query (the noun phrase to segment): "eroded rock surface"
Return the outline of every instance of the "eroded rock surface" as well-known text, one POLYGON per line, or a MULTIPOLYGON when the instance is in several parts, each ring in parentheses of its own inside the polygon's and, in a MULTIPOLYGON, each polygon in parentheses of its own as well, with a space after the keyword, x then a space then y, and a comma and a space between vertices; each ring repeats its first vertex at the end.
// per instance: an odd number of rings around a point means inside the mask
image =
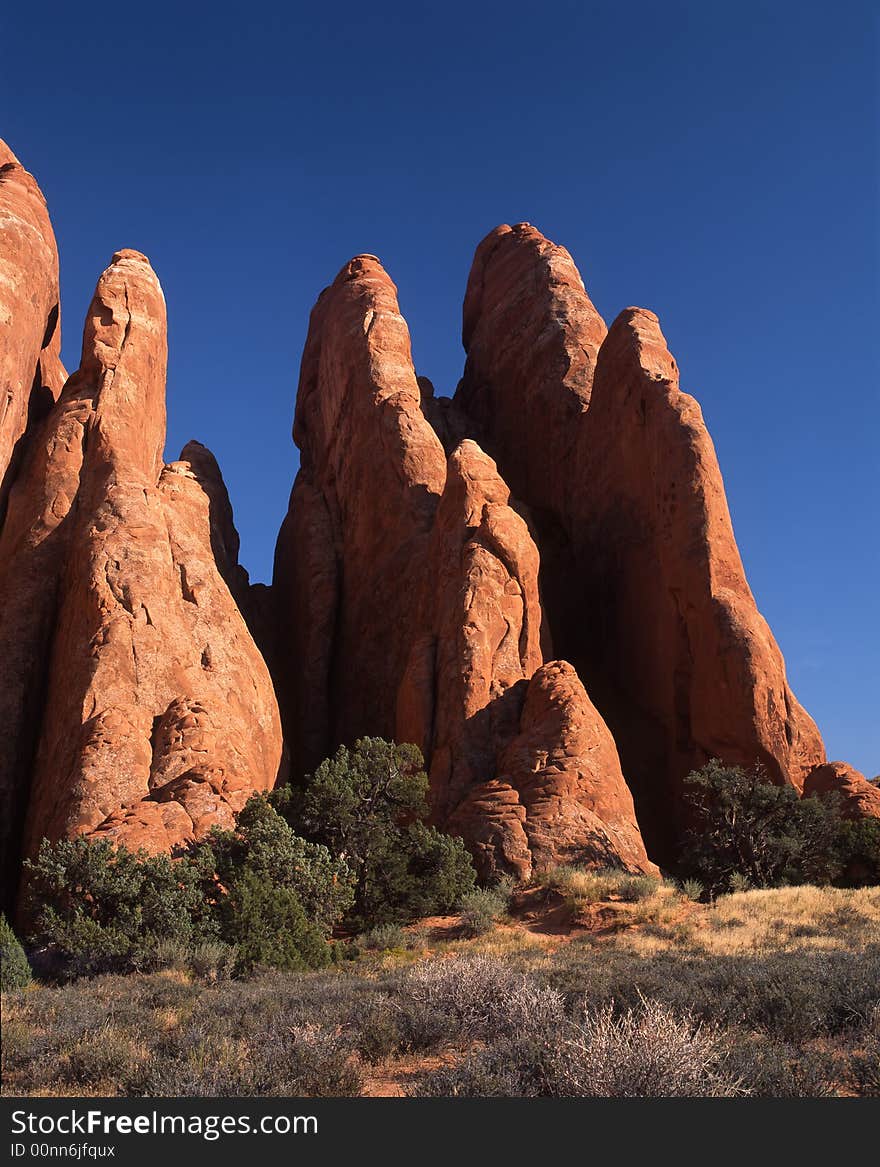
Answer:
POLYGON ((365 733, 393 737, 396 691, 405 666, 431 526, 445 479, 446 460, 442 445, 420 410, 420 392, 412 362, 408 329, 397 304, 396 288, 375 256, 358 256, 345 266, 314 307, 302 363, 294 426, 301 464, 277 547, 273 589, 279 620, 279 684, 286 710, 286 730, 299 772, 312 768, 336 742, 351 742, 365 733))
POLYGON ((509 491, 492 460, 472 441, 466 440, 450 455, 446 483, 432 536, 423 608, 427 626, 414 641, 398 700, 397 737, 417 743, 430 763, 431 800, 435 818, 468 842, 484 877, 510 872, 520 878, 559 862, 626 866, 633 870, 650 870, 612 738, 570 665, 561 661, 543 666, 542 615, 538 586, 539 556, 526 523, 509 504, 509 491))
POLYGON ((684 775, 714 757, 749 766, 759 761, 773 779, 801 788, 806 773, 825 758, 820 733, 788 688, 782 654, 749 589, 734 536, 720 470, 698 403, 679 389, 678 371, 653 312, 629 308, 616 319, 600 351, 589 410, 584 420, 579 447, 583 476, 573 497, 573 533, 584 612, 602 614, 584 626, 585 681, 604 696, 605 710, 629 776, 657 822, 665 804, 678 800, 684 775))
POLYGON ((164 301, 158 281, 143 254, 118 251, 97 285, 84 332, 82 360, 35 440, 12 494, 0 552, 0 647, 4 648, 2 757, 6 788, 17 805, 28 797, 20 777, 32 769, 24 849, 31 852, 41 837, 102 833, 156 850, 170 848, 231 820, 250 792, 274 785, 281 752, 280 724, 271 682, 222 574, 232 571, 231 545, 217 562, 218 512, 232 524, 225 491, 212 457, 201 447, 189 446, 187 459, 164 467, 166 330, 164 301))
POLYGON ((314 307, 302 362, 294 425, 301 463, 278 540, 272 588, 248 583, 226 487, 212 453, 194 441, 165 466, 165 304, 157 279, 142 253, 120 250, 101 277, 86 322, 80 368, 61 386, 57 253, 44 201, 34 180, 0 142, 0 829, 12 888, 20 849, 75 832, 170 852, 216 825, 228 826, 251 792, 312 770, 337 744, 372 734, 419 744, 429 767, 433 821, 465 837, 484 876, 517 875, 565 862, 655 872, 651 859, 673 860, 682 825, 682 779, 711 757, 763 767, 808 795, 837 793, 850 816, 880 815, 880 792, 844 763, 826 763, 818 730, 787 687, 783 658, 747 587, 716 458, 698 404, 679 388, 677 368, 652 312, 627 308, 607 331, 569 254, 527 224, 495 229, 478 247, 464 303, 465 372, 453 401, 416 373, 394 285, 375 256, 360 255, 345 266, 314 307))
POLYGON ((591 702, 574 668, 566 661, 551 661, 536 671, 529 684, 520 721, 520 733, 501 755, 498 770, 515 788, 526 811, 525 828, 534 865, 542 870, 562 863, 591 867, 622 867, 629 871, 656 873, 656 867, 649 861, 637 822, 633 800, 622 773, 617 750, 608 727, 591 702))
POLYGON ((541 612, 538 591, 538 553, 523 520, 508 506, 509 492, 492 462, 473 441, 465 441, 450 455, 445 489, 439 507, 430 547, 421 608, 424 625, 415 636, 398 697, 397 737, 417 743, 430 763, 431 796, 435 817, 444 822, 473 788, 494 777, 498 752, 517 731, 525 683, 541 662, 541 612))
POLYGON ((59 268, 57 248, 44 197, 35 179, 21 164, 6 144, 0 139, 0 527, 5 516, 8 494, 23 457, 26 432, 37 425, 58 395, 66 377, 60 361, 59 268))
POLYGON ((815 768, 807 776, 804 782, 803 797, 826 797, 832 795, 838 797, 841 816, 852 819, 869 818, 880 818, 880 789, 861 773, 845 762, 834 761, 815 768))
POLYGON ((464 301, 462 337, 467 356, 464 375, 454 401, 472 420, 481 443, 496 460, 513 494, 533 508, 562 518, 568 514, 568 498, 580 471, 574 465, 579 422, 588 407, 598 350, 608 330, 586 292, 580 274, 567 250, 547 240, 537 229, 526 223, 499 226, 482 241, 475 254, 464 301))
POLYGON ((783 658, 748 588, 734 537, 717 460, 697 402, 679 390, 678 371, 653 314, 636 308, 622 312, 607 335, 568 254, 527 225, 497 228, 478 248, 464 306, 464 338, 469 357, 455 401, 469 414, 511 488, 533 511, 542 553, 542 593, 557 653, 568 656, 612 731, 652 852, 670 859, 678 836, 682 778, 711 757, 750 764, 760 760, 774 779, 801 787, 806 772, 825 759, 819 732, 787 687, 783 658))

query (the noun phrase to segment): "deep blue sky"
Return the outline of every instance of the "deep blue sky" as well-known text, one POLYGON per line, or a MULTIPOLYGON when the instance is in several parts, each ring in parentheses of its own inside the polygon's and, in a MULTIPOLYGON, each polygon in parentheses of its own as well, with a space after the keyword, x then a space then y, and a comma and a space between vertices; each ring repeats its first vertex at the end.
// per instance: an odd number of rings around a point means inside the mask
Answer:
POLYGON ((738 539, 753 590, 785 653, 793 688, 818 721, 830 751, 873 775, 880 770, 880 634, 878 630, 878 267, 878 30, 869 3, 626 3, 266 4, 113 5, 93 12, 79 4, 4 5, 1 17, 0 133, 38 177, 49 201, 61 249, 64 352, 69 369, 77 366, 81 323, 97 277, 115 248, 132 246, 148 253, 167 293, 170 323, 168 459, 192 436, 207 443, 219 458, 235 506, 244 562, 256 581, 270 578, 274 542, 297 463, 290 435, 297 372, 310 306, 345 261, 359 251, 378 253, 398 285, 419 371, 449 393, 461 372, 460 307, 474 246, 497 222, 531 221, 573 253, 593 299, 608 321, 630 303, 655 309, 682 371, 682 386, 698 396, 718 449, 738 539))

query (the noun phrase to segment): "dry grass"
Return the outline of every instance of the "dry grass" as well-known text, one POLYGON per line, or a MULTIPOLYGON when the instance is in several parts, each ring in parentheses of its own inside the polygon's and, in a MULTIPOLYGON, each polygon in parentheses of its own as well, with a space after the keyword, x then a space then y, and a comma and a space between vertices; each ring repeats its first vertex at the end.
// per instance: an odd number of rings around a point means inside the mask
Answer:
POLYGON ((636 875, 616 870, 587 870, 572 866, 559 866, 538 876, 536 883, 560 893, 576 914, 592 904, 604 901, 640 902, 657 896, 664 886, 661 881, 645 875, 636 875))
POLYGON ((483 935, 467 939, 456 917, 432 918, 412 928, 375 935, 357 960, 328 971, 308 974, 265 973, 244 981, 196 976, 186 969, 81 980, 62 987, 40 984, 3 997, 3 1090, 4 1094, 98 1095, 397 1094, 515 1094, 584 1093, 600 1062, 606 1091, 695 1092, 704 1074, 712 1094, 877 1096, 880 1083, 880 887, 853 891, 806 887, 736 893, 702 905, 666 882, 630 882, 618 873, 588 873, 563 868, 513 899, 510 916, 483 935), (682 1050, 687 1052, 695 1073, 681 1077, 682 1050), (547 1051, 568 1051, 564 1064, 547 1051))
POLYGON ((781 950, 791 946, 825 949, 844 949, 880 943, 880 886, 853 890, 806 886, 751 891, 720 897, 706 914, 705 926, 700 929, 697 940, 708 951, 722 953, 781 950))

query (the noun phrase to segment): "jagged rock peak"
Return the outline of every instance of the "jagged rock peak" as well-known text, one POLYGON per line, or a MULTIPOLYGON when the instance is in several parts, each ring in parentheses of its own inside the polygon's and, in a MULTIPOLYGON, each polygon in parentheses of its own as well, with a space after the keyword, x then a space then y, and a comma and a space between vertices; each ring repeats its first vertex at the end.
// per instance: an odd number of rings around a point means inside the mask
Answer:
POLYGON ((311 768, 337 742, 350 742, 364 733, 393 737, 395 696, 405 662, 416 598, 420 593, 427 544, 446 474, 446 454, 422 411, 407 325, 399 310, 395 285, 376 258, 364 255, 349 261, 313 308, 302 361, 293 432, 301 452, 300 467, 276 550, 273 584, 281 645, 278 683, 297 770, 311 768))

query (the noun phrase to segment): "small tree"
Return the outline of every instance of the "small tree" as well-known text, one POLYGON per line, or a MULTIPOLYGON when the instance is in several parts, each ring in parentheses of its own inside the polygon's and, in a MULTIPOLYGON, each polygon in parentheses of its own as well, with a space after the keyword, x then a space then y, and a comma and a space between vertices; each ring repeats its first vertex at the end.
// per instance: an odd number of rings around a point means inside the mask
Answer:
POLYGON ((838 843, 838 852, 841 870, 840 881, 847 885, 871 885, 880 884, 880 819, 874 818, 841 821, 838 843))
POLYGON ((420 821, 427 813, 428 782, 421 754, 415 746, 394 744, 377 738, 363 738, 350 750, 344 746, 319 766, 302 791, 290 794, 290 812, 307 837, 325 844, 332 853, 344 859, 353 872, 355 884, 353 918, 362 925, 401 920, 452 909, 463 894, 475 886, 474 866, 461 840, 447 836, 420 821))
POLYGON ((5 992, 24 988, 32 981, 32 972, 25 952, 4 914, 0 916, 0 989, 5 992))
POLYGON ((727 766, 716 759, 686 778, 686 799, 695 823, 686 836, 681 862, 685 873, 703 880, 712 891, 729 890, 733 877, 746 878, 752 887, 765 887, 781 882, 830 882, 838 875, 840 820, 834 800, 800 799, 793 788, 770 783, 760 767, 727 766))
POLYGON ((229 831, 213 830, 203 846, 209 853, 205 860, 223 887, 230 888, 247 873, 251 873, 266 886, 290 889, 296 894, 308 918, 327 933, 353 904, 353 876, 344 860, 333 857, 325 846, 307 841, 296 834, 288 822, 273 807, 264 795, 253 795, 236 818, 235 830, 229 831))

